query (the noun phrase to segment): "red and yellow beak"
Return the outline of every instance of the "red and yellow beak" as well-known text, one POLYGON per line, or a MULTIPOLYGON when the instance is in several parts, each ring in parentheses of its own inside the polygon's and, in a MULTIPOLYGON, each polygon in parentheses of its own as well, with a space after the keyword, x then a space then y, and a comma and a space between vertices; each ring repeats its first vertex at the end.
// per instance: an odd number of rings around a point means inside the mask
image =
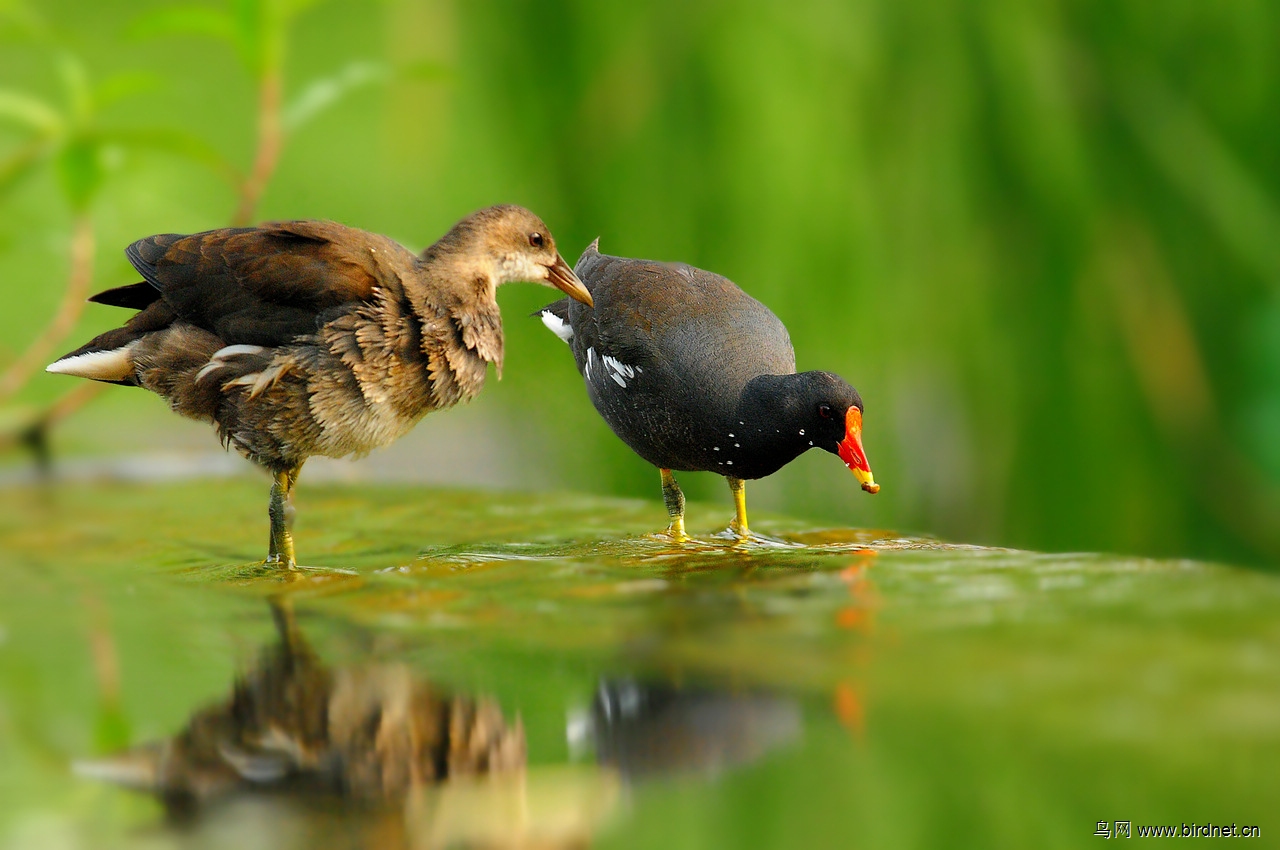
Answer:
POLYGON ((863 490, 872 494, 878 493, 880 488, 875 482, 864 451, 861 438, 862 426, 862 413, 857 407, 851 406, 846 415, 846 438, 838 444, 838 454, 859 481, 863 490))

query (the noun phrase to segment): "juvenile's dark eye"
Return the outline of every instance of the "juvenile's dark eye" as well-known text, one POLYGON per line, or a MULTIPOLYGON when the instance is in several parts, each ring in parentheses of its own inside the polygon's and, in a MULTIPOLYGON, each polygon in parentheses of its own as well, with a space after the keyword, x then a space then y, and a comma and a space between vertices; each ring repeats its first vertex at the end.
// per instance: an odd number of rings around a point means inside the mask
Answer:
POLYGON ((832 409, 829 405, 823 404, 818 406, 818 413, 821 418, 826 419, 832 418, 833 413, 832 409))
POLYGON ((529 233, 528 242, 532 247, 539 248, 543 247, 545 240, 543 235, 538 232, 529 233))

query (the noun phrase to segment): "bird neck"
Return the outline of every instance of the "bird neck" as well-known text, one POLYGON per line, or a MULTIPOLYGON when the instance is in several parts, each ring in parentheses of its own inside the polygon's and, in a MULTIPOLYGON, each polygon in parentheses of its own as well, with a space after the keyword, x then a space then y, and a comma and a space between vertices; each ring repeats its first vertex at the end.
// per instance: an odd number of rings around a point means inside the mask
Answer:
POLYGON ((804 421, 804 405, 793 391, 795 375, 766 375, 755 377, 746 384, 729 427, 726 432, 744 455, 758 459, 750 470, 744 469, 738 477, 753 478, 771 474, 814 446, 813 436, 800 423, 804 421))
POLYGON ((454 329, 445 335, 460 333, 465 347, 485 361, 495 363, 500 376, 503 356, 503 333, 501 315, 495 296, 496 283, 492 271, 471 254, 438 242, 417 258, 415 287, 407 287, 411 303, 423 327, 424 338, 444 332, 436 327, 442 318, 449 318, 454 329))

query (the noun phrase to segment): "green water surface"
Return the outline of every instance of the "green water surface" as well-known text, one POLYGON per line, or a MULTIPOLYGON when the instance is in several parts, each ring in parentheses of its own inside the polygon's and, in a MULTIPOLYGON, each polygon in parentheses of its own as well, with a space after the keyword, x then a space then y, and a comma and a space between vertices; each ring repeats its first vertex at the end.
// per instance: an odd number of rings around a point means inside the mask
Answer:
POLYGON ((690 504, 690 526, 701 542, 680 547, 647 535, 666 519, 659 504, 571 496, 449 492, 380 486, 305 485, 299 492, 298 548, 302 563, 324 565, 290 580, 252 563, 266 549, 265 484, 251 480, 63 486, 0 491, 0 847, 264 847, 1074 847, 1099 844, 1098 821, 1139 825, 1223 824, 1260 830, 1245 846, 1270 846, 1280 831, 1280 581, 1272 574, 1209 564, 953 546, 881 532, 814 528, 793 520, 753 517, 753 527, 796 545, 733 547, 709 535, 729 507, 690 504), (391 794, 371 790, 352 765, 297 743, 305 715, 336 736, 344 700, 368 704, 356 728, 369 742, 375 784, 389 782, 402 720, 430 738, 434 719, 496 709, 497 729, 525 747, 517 768, 417 780, 391 794), (261 746, 228 745, 228 705, 236 684, 275 695, 261 746), (204 763, 185 763, 177 739, 206 725, 214 730, 204 763))

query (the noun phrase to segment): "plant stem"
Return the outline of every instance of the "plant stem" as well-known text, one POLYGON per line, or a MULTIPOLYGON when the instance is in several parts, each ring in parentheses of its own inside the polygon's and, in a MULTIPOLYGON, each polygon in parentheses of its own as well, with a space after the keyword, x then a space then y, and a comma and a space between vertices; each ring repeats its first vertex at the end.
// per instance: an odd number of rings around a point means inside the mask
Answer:
POLYGON ((93 272, 95 239, 93 223, 88 211, 79 211, 75 216, 70 244, 70 265, 66 288, 53 318, 43 331, 7 369, 0 378, 0 403, 6 401, 27 383, 30 379, 45 363, 57 344, 69 334, 82 314, 93 272))
POLYGON ((259 91, 257 148, 251 170, 240 187, 240 200, 232 221, 232 226, 244 226, 251 223, 262 194, 276 169, 283 144, 283 134, 281 110, 283 82, 281 70, 277 67, 270 67, 264 72, 259 91))

